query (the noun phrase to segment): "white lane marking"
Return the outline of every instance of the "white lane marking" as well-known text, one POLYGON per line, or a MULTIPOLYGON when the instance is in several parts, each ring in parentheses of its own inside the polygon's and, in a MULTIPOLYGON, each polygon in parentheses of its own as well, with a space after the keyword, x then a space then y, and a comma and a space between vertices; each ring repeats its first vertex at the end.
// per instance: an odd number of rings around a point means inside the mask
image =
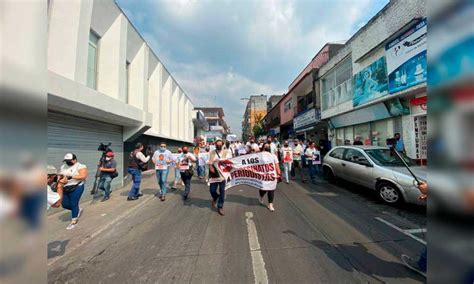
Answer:
POLYGON ((425 228, 422 228, 418 229, 414 229, 404 230, 405 232, 413 234, 424 233, 428 232, 427 231, 427 229, 425 228))
POLYGON ((268 284, 268 278, 262 254, 260 249, 260 245, 258 239, 256 227, 254 221, 252 220, 253 216, 253 212, 245 212, 248 233, 249 243, 251 254, 253 270, 255 283, 268 284))
POLYGON ((415 236, 408 232, 406 232, 410 230, 404 230, 389 222, 379 217, 376 217, 374 218, 381 222, 404 234, 408 236, 425 245, 427 245, 427 242, 421 239, 416 236, 415 236))

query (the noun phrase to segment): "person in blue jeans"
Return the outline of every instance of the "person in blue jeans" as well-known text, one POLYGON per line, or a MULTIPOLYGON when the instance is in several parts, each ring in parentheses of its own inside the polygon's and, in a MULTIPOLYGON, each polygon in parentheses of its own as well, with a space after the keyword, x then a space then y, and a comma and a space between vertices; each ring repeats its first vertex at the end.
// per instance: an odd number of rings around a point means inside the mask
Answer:
POLYGON ((115 160, 114 159, 114 153, 110 151, 106 153, 106 158, 105 163, 98 169, 101 171, 100 176, 98 188, 104 191, 104 197, 101 202, 107 201, 110 197, 111 189, 111 183, 113 178, 112 175, 116 173, 116 167, 117 165, 115 160))
POLYGON ((128 172, 132 177, 133 184, 128 194, 127 200, 130 201, 136 200, 143 195, 140 191, 141 177, 141 165, 148 162, 151 156, 146 156, 142 152, 144 148, 143 143, 137 143, 135 147, 134 151, 132 151, 129 157, 128 172))
POLYGON ((88 171, 86 166, 78 162, 75 154, 71 153, 67 153, 64 157, 64 163, 61 167, 60 171, 60 175, 67 177, 67 183, 63 187, 63 194, 62 207, 71 211, 72 217, 71 222, 67 228, 68 230, 72 229, 77 225, 79 217, 81 216, 83 209, 79 207, 80 199, 84 191, 84 187, 85 181, 87 177, 88 171))
POLYGON ((190 193, 191 187, 191 180, 193 175, 192 164, 197 161, 196 157, 191 153, 188 152, 189 150, 187 146, 183 146, 185 147, 182 147, 182 153, 178 158, 178 164, 180 171, 180 175, 185 187, 184 190, 183 196, 183 200, 187 200, 190 193))
POLYGON ((231 152, 227 149, 223 148, 223 141, 219 139, 215 142, 215 150, 211 151, 208 163, 209 167, 209 175, 210 193, 212 198, 211 207, 213 210, 217 210, 219 215, 224 216, 224 209, 223 209, 225 198, 225 187, 226 183, 224 179, 220 175, 214 165, 214 163, 218 161, 232 158, 231 152))
POLYGON ((160 145, 160 149, 155 152, 152 158, 152 160, 155 165, 156 175, 157 181, 160 187, 159 197, 161 201, 165 201, 167 192, 168 169, 173 160, 172 154, 166 147, 166 143, 162 142, 160 145))
POLYGON ((306 159, 308 163, 308 166, 310 177, 313 183, 316 183, 316 177, 318 170, 319 167, 321 163, 321 156, 319 150, 315 147, 315 143, 314 142, 310 142, 309 147, 306 149, 305 154, 306 159))

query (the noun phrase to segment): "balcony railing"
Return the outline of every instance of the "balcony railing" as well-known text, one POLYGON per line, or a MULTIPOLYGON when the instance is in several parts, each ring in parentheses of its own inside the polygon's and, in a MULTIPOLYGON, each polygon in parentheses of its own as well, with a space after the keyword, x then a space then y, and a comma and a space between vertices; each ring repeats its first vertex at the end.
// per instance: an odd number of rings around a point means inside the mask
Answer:
POLYGON ((352 97, 352 79, 350 79, 345 81, 339 85, 322 94, 322 110, 326 110, 336 106, 342 103, 351 99, 352 97))

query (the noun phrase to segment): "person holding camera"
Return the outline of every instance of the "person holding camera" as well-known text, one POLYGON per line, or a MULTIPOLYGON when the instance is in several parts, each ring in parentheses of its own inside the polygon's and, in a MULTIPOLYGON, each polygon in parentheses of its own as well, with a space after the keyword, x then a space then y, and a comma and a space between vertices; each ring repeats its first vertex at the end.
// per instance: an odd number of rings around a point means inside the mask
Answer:
POLYGON ((104 197, 101 202, 107 201, 110 197, 111 189, 111 183, 113 179, 114 178, 118 176, 117 169, 116 170, 117 165, 116 161, 114 159, 114 154, 112 151, 108 151, 105 155, 105 163, 103 163, 99 169, 100 173, 100 177, 98 187, 99 189, 104 191, 104 197))
POLYGON ((146 156, 142 153, 144 147, 142 143, 138 142, 135 146, 135 149, 129 154, 128 172, 132 177, 133 184, 128 194, 127 201, 133 201, 144 195, 140 192, 141 176, 141 172, 147 168, 147 164, 150 159, 150 155, 146 156))
POLYGON ((79 207, 79 203, 82 195, 84 191, 85 183, 88 173, 86 165, 79 163, 75 154, 71 153, 67 153, 64 157, 63 161, 64 163, 60 169, 60 175, 67 177, 67 183, 63 187, 63 194, 62 207, 71 211, 72 217, 71 222, 67 228, 68 230, 72 229, 76 226, 78 222, 78 218, 82 215, 83 209, 79 207))

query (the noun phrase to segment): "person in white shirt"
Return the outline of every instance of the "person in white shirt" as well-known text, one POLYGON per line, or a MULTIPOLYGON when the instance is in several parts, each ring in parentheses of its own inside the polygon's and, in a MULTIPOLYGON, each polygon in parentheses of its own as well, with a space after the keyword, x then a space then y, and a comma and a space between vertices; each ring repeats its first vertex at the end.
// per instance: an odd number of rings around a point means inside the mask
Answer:
POLYGON ((184 184, 185 189, 183 195, 183 200, 187 200, 190 193, 191 187, 191 180, 194 173, 194 171, 192 167, 192 164, 196 162, 197 160, 194 154, 190 153, 189 154, 189 149, 187 146, 183 146, 182 149, 182 153, 178 158, 178 163, 180 171, 181 178, 184 184))
POLYGON ((62 202, 63 196, 63 186, 68 183, 67 177, 63 176, 59 176, 56 168, 51 165, 47 165, 47 203, 48 209, 51 207, 56 208, 60 207, 62 202))
POLYGON ((206 146, 199 154, 198 161, 198 173, 199 179, 203 179, 205 177, 207 181, 207 163, 209 159, 209 147, 206 146))
MULTIPOLYGON (((264 190, 259 190, 259 203, 263 205, 263 198, 266 193, 267 195, 268 200, 268 204, 267 208, 272 212, 276 210, 275 209, 273 205, 274 198, 274 194, 275 190, 268 190, 270 191, 264 190)), ((277 155, 272 154, 274 160, 276 172, 277 174, 277 178, 280 179, 281 173, 281 172, 277 155)), ((271 148, 270 143, 266 143, 263 148, 263 151, 270 152, 271 154, 271 148)))
POLYGON ((63 187, 63 194, 62 207, 66 209, 71 210, 72 218, 71 222, 67 228, 68 229, 72 229, 78 224, 78 218, 82 215, 83 209, 79 207, 79 203, 84 190, 85 185, 85 181, 87 177, 88 171, 86 166, 78 162, 75 154, 71 153, 67 153, 64 157, 64 164, 61 166, 59 174, 64 176, 68 179, 67 183, 63 187))
POLYGON ((284 141, 284 145, 281 149, 282 161, 284 169, 285 181, 288 185, 289 183, 289 172, 291 171, 293 162, 293 150, 290 146, 289 148, 289 143, 288 141, 284 141))
POLYGON ((175 177, 173 185, 171 188, 174 190, 177 189, 177 183, 181 181, 183 187, 184 185, 184 184, 181 180, 181 173, 179 167, 179 157, 182 153, 182 148, 178 148, 177 151, 177 153, 173 153, 172 156, 173 156, 173 160, 172 162, 175 172, 175 177))
POLYGON ((152 160, 155 165, 156 175, 157 181, 160 187, 159 199, 164 202, 166 198, 168 183, 167 185, 168 175, 168 168, 171 163, 173 159, 172 154, 166 147, 166 143, 162 142, 160 145, 160 149, 156 150, 153 155, 152 160))
POLYGON ((271 150, 270 152, 275 155, 278 156, 278 152, 277 145, 274 140, 272 136, 268 136, 267 141, 270 145, 270 150, 271 150))
POLYGON ((146 156, 142 152, 144 148, 143 144, 139 142, 135 145, 135 149, 129 154, 128 172, 132 177, 133 184, 128 194, 127 200, 130 201, 136 200, 143 195, 140 191, 141 177, 141 171, 146 168, 146 164, 150 160, 150 156, 146 156))
POLYGON ((218 161, 233 158, 229 150, 224 148, 222 140, 218 139, 215 143, 216 149, 210 152, 209 167, 209 179, 210 193, 212 198, 211 207, 212 209, 217 210, 220 215, 225 216, 223 208, 225 199, 225 190, 226 182, 220 175, 217 169, 215 168, 214 163, 218 161), (219 193, 217 192, 219 189, 219 193))
POLYGON ((311 179, 313 183, 316 183, 316 175, 318 171, 318 167, 320 166, 321 162, 321 158, 319 150, 315 147, 315 143, 314 142, 310 142, 308 147, 305 152, 305 155, 308 162, 309 172, 311 179))
POLYGON ((291 170, 291 176, 294 181, 295 179, 296 174, 296 170, 297 168, 301 176, 301 180, 303 184, 305 181, 303 170, 302 159, 303 154, 304 156, 304 151, 302 146, 299 140, 295 138, 294 142, 293 155, 293 166, 291 170))

